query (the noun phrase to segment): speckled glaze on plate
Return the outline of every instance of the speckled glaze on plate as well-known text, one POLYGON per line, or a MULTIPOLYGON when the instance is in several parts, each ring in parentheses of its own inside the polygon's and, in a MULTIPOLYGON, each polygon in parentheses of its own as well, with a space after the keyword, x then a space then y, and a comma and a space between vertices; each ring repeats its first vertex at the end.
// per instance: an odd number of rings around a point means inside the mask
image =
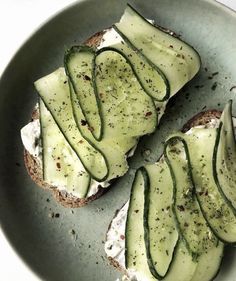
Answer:
MULTIPOLYGON (((130 162, 131 169, 126 176, 116 182, 110 191, 100 199, 83 208, 71 210, 62 207, 54 201, 50 194, 37 187, 28 176, 23 163, 23 149, 20 138, 19 130, 29 120, 32 109, 37 99, 33 84, 36 79, 52 71, 63 64, 63 54, 65 49, 73 44, 80 43, 95 32, 110 26, 114 22, 118 20, 125 7, 125 0, 91 0, 76 3, 55 16, 38 30, 21 48, 14 57, 2 76, 0 82, 0 218, 1 226, 10 242, 21 257, 42 280, 69 281, 92 281, 96 280, 113 281, 121 275, 108 265, 104 251, 104 243, 106 231, 116 209, 120 208, 129 196, 130 185, 135 169, 147 161, 155 161, 162 152, 162 142, 166 135, 180 128, 192 116, 202 110, 211 108, 222 109, 228 99, 234 99, 234 111, 236 115, 236 93, 232 88, 236 83, 236 16, 234 12, 221 5, 209 0, 139 0, 130 2, 148 18, 153 19, 160 25, 171 29, 196 48, 201 55, 202 67, 200 72, 170 103, 158 130, 154 135, 142 139, 134 156, 130 162), (143 151, 148 148, 152 153, 146 159, 143 151), (59 214, 53 217, 52 213, 59 214)), ((236 250, 232 248, 226 250, 223 264, 220 273, 217 278, 218 281, 235 281, 236 271, 236 250)))

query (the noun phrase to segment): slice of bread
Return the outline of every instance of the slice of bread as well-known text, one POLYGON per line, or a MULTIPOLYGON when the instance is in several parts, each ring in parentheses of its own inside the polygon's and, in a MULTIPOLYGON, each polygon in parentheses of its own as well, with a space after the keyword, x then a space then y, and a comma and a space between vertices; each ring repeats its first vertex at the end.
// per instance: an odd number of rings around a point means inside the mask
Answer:
MULTIPOLYGON (((74 196, 64 191, 57 189, 57 187, 51 186, 43 180, 43 175, 42 168, 36 158, 32 155, 24 148, 24 160, 26 168, 33 181, 39 186, 45 189, 52 191, 55 199, 65 207, 74 208, 81 207, 98 198, 106 192, 110 187, 105 188, 99 187, 97 193, 89 197, 81 199, 74 196)), ((84 44, 91 47, 95 48, 99 46, 103 39, 103 35, 108 31, 112 29, 110 28, 101 31, 96 33, 85 41, 84 44)), ((39 112, 35 109, 32 114, 32 121, 38 119, 39 119, 39 112)), ((160 27, 164 32, 168 33, 173 36, 178 37, 175 33, 167 29, 160 27)))
MULTIPOLYGON (((192 128, 198 126, 206 125, 207 123, 211 122, 212 119, 220 119, 221 114, 222 112, 221 111, 213 110, 209 110, 207 111, 198 113, 193 117, 183 126, 182 131, 183 132, 185 133, 186 132, 192 128)), ((120 264, 117 261, 117 260, 109 256, 108 257, 109 263, 121 272, 128 277, 129 277, 127 270, 120 264)), ((106 240, 107 242, 107 235, 111 227, 112 223, 112 222, 116 217, 121 209, 118 209, 120 210, 117 210, 108 228, 105 241, 106 240)))
MULTIPOLYGON (((100 185, 96 194, 86 198, 78 198, 64 191, 57 189, 57 187, 51 186, 44 181, 43 176, 42 168, 36 158, 32 155, 24 148, 24 160, 26 168, 33 181, 39 186, 45 189, 52 191, 54 196, 57 201, 65 207, 74 208, 81 207, 98 198, 106 192, 110 188, 102 188, 100 185)), ((97 47, 101 43, 104 33, 107 31, 105 30, 95 34, 84 42, 87 45, 91 47, 97 47)), ((32 113, 32 121, 38 119, 39 119, 39 111, 35 108, 32 113)))

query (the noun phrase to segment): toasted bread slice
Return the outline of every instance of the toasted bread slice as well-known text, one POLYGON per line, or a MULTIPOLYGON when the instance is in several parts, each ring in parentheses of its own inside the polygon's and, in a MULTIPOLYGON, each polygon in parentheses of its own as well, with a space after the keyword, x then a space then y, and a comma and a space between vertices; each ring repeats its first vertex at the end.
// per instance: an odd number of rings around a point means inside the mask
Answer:
MULTIPOLYGON (((78 198, 70 194, 65 191, 58 190, 56 186, 51 186, 44 181, 43 176, 42 168, 35 157, 29 153, 25 148, 24 151, 24 160, 26 168, 33 181, 39 186, 45 189, 52 191, 54 196, 57 201, 65 207, 74 208, 81 207, 98 198, 106 192, 108 188, 99 187, 97 192, 91 196, 86 198, 78 198)), ((101 43, 104 33, 107 31, 105 30, 95 34, 91 37, 85 41, 85 44, 92 47, 97 47, 101 43)), ((32 113, 32 121, 38 119, 39 119, 39 113, 36 108, 32 113)))
MULTIPOLYGON (((183 126, 182 131, 183 132, 185 133, 186 132, 192 128, 198 126, 206 125, 207 123, 211 122, 212 119, 220 119, 221 114, 222 112, 221 111, 213 110, 209 110, 207 111, 198 113, 198 114, 193 117, 183 126)), ((115 259, 110 256, 108 256, 109 263, 121 272, 128 277, 129 277, 127 270, 115 259)), ((106 236, 106 242, 107 240, 107 235, 111 227, 113 220, 114 220, 121 209, 116 211, 115 215, 112 220, 108 228, 106 236)))

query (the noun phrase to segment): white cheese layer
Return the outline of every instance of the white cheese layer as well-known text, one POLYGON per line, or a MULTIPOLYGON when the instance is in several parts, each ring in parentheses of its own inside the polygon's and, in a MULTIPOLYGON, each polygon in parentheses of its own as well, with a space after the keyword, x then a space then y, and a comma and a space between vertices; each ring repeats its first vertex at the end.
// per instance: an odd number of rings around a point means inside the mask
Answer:
POLYGON ((106 29, 102 39, 98 47, 96 48, 100 49, 104 47, 105 47, 121 43, 123 40, 121 36, 112 28, 108 29, 106 29))
POLYGON ((40 136, 40 122, 38 119, 29 123, 21 129, 21 138, 24 146, 27 151, 32 155, 38 159, 41 164, 42 162, 42 146, 40 136))
MULTIPOLYGON (((119 211, 111 223, 109 230, 108 229, 105 245, 105 251, 107 256, 111 257, 116 261, 125 269, 128 271, 129 277, 130 279, 125 280, 132 281, 144 281, 139 276, 139 275, 132 270, 126 269, 125 264, 125 231, 127 215, 129 204, 129 200, 119 211)), ((194 127, 196 128, 215 128, 219 127, 219 119, 211 119, 209 123, 199 126, 194 127)), ((236 134, 236 118, 233 118, 233 122, 235 130, 235 136, 236 134)), ((192 132, 192 128, 185 133, 190 135, 192 132)))

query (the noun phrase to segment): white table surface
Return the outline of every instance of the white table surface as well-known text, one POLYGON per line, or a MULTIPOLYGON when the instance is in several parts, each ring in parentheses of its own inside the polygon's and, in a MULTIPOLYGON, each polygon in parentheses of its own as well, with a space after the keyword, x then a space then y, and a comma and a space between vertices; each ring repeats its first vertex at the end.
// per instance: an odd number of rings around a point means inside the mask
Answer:
MULTIPOLYGON (((54 14, 75 1, 75 0, 5 0, 0 0, 0 34, 1 38, 0 51, 0 76, 4 69, 18 48, 39 25, 54 14)), ((0 270, 0 280, 5 281, 40 281, 20 259, 13 249, 0 229, 0 259, 1 263, 0 270)), ((221 2, 236 10, 236 0, 218 0, 221 2)))

